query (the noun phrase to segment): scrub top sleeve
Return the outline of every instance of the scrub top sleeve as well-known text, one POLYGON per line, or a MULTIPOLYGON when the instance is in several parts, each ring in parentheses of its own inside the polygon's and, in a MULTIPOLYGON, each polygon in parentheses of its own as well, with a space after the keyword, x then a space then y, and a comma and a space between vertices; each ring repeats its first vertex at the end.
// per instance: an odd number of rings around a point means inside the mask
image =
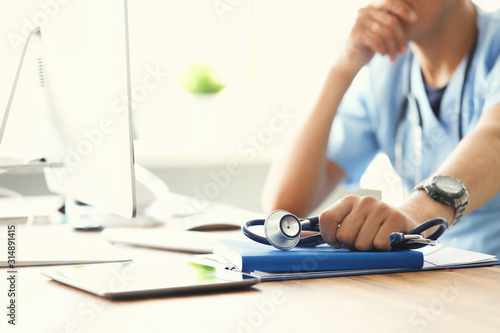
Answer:
POLYGON ((369 93, 369 89, 368 84, 364 84, 356 88, 352 87, 348 90, 341 103, 333 122, 329 138, 327 153, 327 158, 341 167, 347 176, 343 185, 354 186, 359 185, 360 179, 369 164, 380 149, 373 130, 373 124, 370 118, 368 111, 366 94, 369 93))
POLYGON ((485 97, 485 101, 482 113, 486 112, 494 106, 500 103, 500 57, 488 75, 487 81, 488 81, 487 88, 488 86, 488 91, 485 97))

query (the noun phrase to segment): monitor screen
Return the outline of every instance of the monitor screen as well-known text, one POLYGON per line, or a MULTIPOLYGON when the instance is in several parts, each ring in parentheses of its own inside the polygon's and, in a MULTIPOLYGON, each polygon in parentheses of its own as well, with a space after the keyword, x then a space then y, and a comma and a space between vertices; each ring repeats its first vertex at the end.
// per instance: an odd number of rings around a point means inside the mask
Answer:
POLYGON ((47 162, 61 167, 48 167, 43 170, 50 190, 84 203, 124 217, 134 217, 136 209, 130 76, 129 62, 127 0, 72 0, 59 8, 58 14, 52 17, 49 24, 42 26, 37 40, 36 63, 38 80, 36 90, 39 118, 42 153, 47 162))

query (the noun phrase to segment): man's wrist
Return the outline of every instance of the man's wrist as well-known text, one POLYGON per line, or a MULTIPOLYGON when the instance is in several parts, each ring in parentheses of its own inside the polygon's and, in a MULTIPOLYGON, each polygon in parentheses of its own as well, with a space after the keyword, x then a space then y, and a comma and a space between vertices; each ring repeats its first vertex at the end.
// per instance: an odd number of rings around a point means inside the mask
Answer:
POLYGON ((338 74, 339 74, 347 80, 352 81, 367 62, 363 63, 357 60, 358 57, 355 55, 349 56, 347 51, 343 50, 339 56, 335 61, 332 66, 331 70, 333 70, 338 74))
POLYGON ((413 191, 418 191, 427 193, 429 197, 438 202, 454 208, 454 214, 453 219, 449 223, 449 228, 453 227, 463 216, 468 205, 469 199, 469 194, 464 184, 458 179, 448 175, 437 175, 424 181, 416 186, 413 191))
POLYGON ((444 204, 434 200, 424 191, 415 191, 398 207, 406 214, 419 224, 434 218, 441 217, 447 220, 450 224, 453 219, 455 214, 454 207, 444 204))

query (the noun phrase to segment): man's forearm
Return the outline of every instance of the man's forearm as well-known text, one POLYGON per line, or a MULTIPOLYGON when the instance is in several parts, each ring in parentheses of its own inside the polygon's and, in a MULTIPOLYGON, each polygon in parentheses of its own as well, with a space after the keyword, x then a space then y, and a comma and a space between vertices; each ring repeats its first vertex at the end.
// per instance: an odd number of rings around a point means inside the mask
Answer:
POLYGON ((326 153, 331 126, 338 107, 346 91, 357 73, 348 67, 341 61, 337 61, 330 69, 317 101, 300 131, 288 149, 282 152, 273 164, 264 190, 263 205, 265 210, 288 209, 299 215, 306 214, 326 196, 335 184, 344 176, 342 171, 329 164, 326 158, 326 153))
MULTIPOLYGON (((487 202, 500 191, 500 105, 497 105, 483 115, 472 133, 463 138, 456 148, 436 171, 433 175, 450 175, 460 180, 466 187, 469 193, 469 204, 465 213, 470 213, 487 202)), ((454 209, 431 199, 424 191, 416 191, 400 206, 404 211, 422 222, 428 219, 439 216, 446 218, 450 224, 454 214, 454 209)))

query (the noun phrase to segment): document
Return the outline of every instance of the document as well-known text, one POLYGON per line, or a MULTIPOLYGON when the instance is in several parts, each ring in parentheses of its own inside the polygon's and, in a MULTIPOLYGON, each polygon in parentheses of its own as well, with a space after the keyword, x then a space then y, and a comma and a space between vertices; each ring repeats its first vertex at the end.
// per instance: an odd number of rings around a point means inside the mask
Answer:
POLYGON ((70 264, 81 264, 128 261, 132 259, 127 256, 118 248, 101 241, 95 241, 91 235, 74 231, 66 225, 55 225, 51 226, 15 226, 15 228, 8 230, 6 225, 0 232, 0 248, 5 249, 11 248, 11 250, 6 251, 7 255, 0 255, 0 268, 31 266, 40 266, 70 264))

